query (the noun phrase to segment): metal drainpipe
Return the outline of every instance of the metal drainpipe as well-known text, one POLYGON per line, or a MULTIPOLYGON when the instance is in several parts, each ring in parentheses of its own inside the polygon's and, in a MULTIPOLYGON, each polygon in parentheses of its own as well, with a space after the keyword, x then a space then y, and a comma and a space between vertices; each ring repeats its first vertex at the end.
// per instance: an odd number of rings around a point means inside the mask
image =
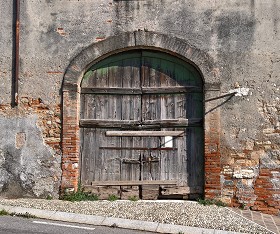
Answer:
POLYGON ((16 1, 14 7, 16 8, 14 12, 15 12, 15 30, 14 49, 13 53, 14 59, 14 66, 13 71, 14 69, 13 78, 13 88, 12 92, 13 92, 12 102, 12 106, 14 107, 18 105, 18 90, 19 72, 19 42, 20 24, 20 0, 14 0, 16 1))

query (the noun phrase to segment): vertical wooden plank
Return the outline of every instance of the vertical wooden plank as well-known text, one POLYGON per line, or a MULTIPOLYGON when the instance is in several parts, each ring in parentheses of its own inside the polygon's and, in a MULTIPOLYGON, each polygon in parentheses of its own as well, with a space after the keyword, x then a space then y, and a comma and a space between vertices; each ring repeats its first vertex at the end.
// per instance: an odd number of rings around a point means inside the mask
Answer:
POLYGON ((93 179, 95 179, 95 170, 94 172, 95 164, 95 157, 92 157, 98 152, 93 152, 97 150, 98 149, 94 147, 96 144, 95 129, 84 129, 83 132, 83 140, 82 151, 81 178, 81 182, 84 184, 90 184, 93 179))

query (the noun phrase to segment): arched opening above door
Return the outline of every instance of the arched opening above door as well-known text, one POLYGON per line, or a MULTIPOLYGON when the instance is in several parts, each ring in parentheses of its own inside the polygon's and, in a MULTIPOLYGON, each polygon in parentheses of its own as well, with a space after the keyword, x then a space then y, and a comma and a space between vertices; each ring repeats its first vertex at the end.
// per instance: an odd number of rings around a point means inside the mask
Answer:
POLYGON ((62 149, 63 153, 62 160, 62 179, 61 188, 63 193, 66 190, 77 190, 80 177, 80 165, 81 167, 80 155, 81 151, 80 146, 80 109, 81 88, 80 84, 85 74, 92 66, 109 57, 122 52, 136 50, 153 50, 160 51, 184 62, 192 65, 199 73, 204 82, 204 98, 213 101, 204 103, 204 113, 208 113, 204 118, 204 166, 205 178, 204 193, 206 197, 219 197, 221 192, 220 179, 220 133, 219 126, 220 114, 219 109, 216 108, 218 103, 216 97, 219 96, 220 88, 219 69, 215 68, 214 61, 208 53, 198 49, 191 45, 187 41, 168 35, 161 34, 154 32, 148 32, 139 31, 135 32, 128 32, 110 37, 101 42, 95 43, 84 49, 71 61, 65 73, 62 89, 63 101, 62 142, 62 149))

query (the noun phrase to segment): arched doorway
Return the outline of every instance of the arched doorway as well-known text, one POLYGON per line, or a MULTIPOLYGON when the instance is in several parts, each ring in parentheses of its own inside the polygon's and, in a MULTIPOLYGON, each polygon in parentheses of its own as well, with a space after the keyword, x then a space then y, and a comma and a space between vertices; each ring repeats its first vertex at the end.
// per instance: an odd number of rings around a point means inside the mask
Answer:
POLYGON ((87 70, 81 82, 80 113, 80 178, 82 185, 100 188, 119 187, 118 193, 123 198, 127 198, 127 194, 137 194, 142 198, 174 197, 185 198, 194 198, 203 194, 204 180, 204 160, 203 103, 203 82, 199 73, 193 66, 178 58, 169 54, 157 51, 147 50, 132 50, 112 55, 97 63, 87 70))

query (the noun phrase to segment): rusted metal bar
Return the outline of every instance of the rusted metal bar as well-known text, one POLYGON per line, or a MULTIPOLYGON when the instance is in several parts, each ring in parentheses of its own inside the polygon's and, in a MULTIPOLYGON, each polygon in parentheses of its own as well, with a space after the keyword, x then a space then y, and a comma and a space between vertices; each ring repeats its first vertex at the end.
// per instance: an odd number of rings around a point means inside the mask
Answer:
POLYGON ((144 136, 148 137, 157 136, 175 136, 177 137, 182 136, 184 135, 184 131, 106 131, 106 136, 110 137, 113 136, 130 137, 136 136, 134 137, 140 136, 144 137, 144 136))
POLYGON ((230 96, 234 96, 237 92, 232 92, 234 93, 229 93, 224 95, 213 98, 208 99, 203 102, 207 102, 219 99, 230 96))
POLYGON ((150 150, 155 151, 170 151, 177 150, 177 148, 161 147, 163 148, 158 147, 156 148, 140 147, 112 147, 102 146, 98 148, 100 148, 100 149, 117 150, 147 150, 152 151, 150 150))
POLYGON ((14 25, 15 28, 14 29, 15 34, 14 35, 14 39, 13 60, 14 58, 13 67, 13 74, 12 83, 13 81, 12 88, 12 106, 14 107, 18 105, 18 92, 19 72, 19 55, 20 33, 20 0, 14 0, 14 11, 15 17, 14 15, 15 20, 14 25))

